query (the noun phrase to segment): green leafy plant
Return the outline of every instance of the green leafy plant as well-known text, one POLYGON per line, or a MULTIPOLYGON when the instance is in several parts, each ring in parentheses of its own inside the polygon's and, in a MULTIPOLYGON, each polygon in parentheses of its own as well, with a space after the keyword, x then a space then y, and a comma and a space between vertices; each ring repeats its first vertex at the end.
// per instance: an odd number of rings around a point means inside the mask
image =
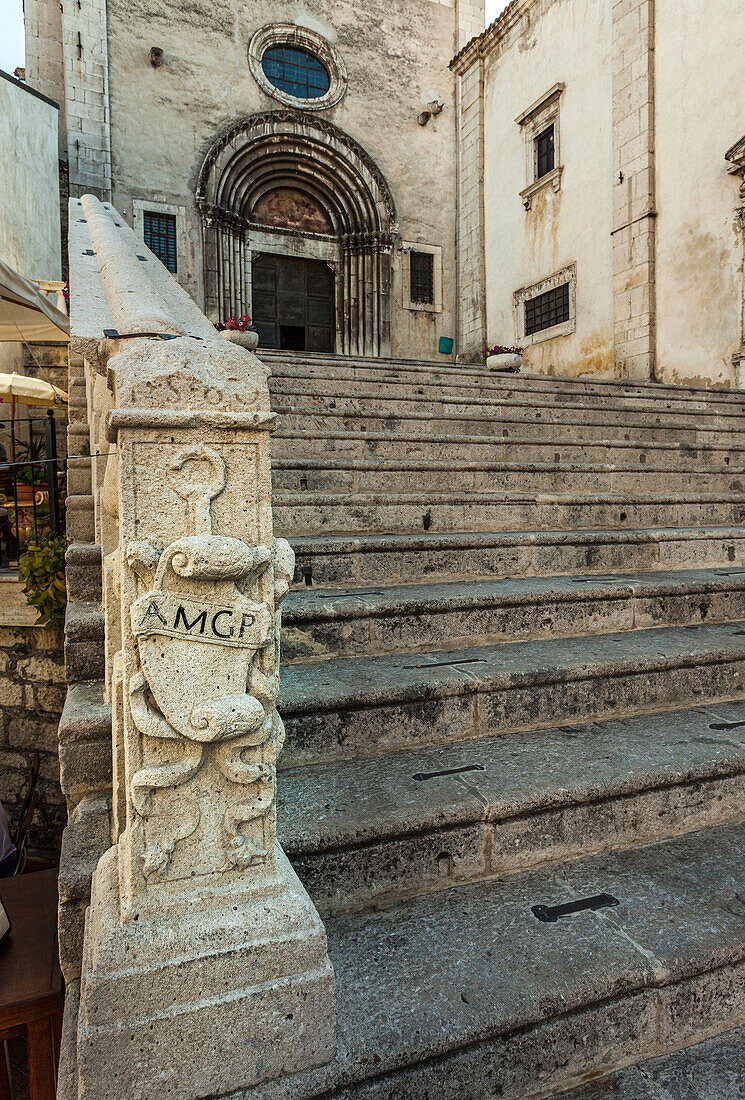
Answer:
POLYGON ((27 485, 39 485, 46 484, 47 476, 44 461, 46 457, 46 448, 44 436, 32 435, 28 441, 20 440, 16 443, 15 456, 17 462, 28 462, 17 470, 16 480, 27 485))
POLYGON ((66 602, 65 567, 65 554, 67 542, 64 536, 51 534, 39 538, 29 543, 26 550, 19 558, 19 572, 24 584, 24 591, 30 604, 40 613, 36 625, 43 625, 50 630, 57 630, 64 625, 66 602))
POLYGON ((37 466, 27 465, 20 468, 18 471, 16 480, 20 483, 31 485, 45 485, 47 480, 45 468, 37 466))

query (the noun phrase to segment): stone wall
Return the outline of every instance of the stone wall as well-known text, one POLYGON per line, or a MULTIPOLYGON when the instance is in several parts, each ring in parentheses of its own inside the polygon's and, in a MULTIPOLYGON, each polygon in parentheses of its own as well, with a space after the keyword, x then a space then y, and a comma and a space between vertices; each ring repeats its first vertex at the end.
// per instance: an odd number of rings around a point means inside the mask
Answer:
MULTIPOLYGON (((525 365, 532 372, 612 375, 614 370, 611 235, 611 14, 609 4, 588 0, 516 0, 493 25, 452 64, 460 76, 461 111, 458 231, 460 325, 462 350, 478 351, 484 343, 525 346, 525 365), (525 339, 517 324, 521 310, 514 296, 570 270, 576 278, 576 309, 567 331, 525 339), (539 120, 556 105, 556 170, 535 186, 532 140, 543 124, 539 120), (478 178, 479 124, 483 135, 483 183, 478 178), (478 187, 483 192, 483 215, 479 214, 478 187), (478 269, 483 255, 483 275, 478 269)), ((529 295, 542 293, 549 285, 536 287, 529 295)))
POLYGON ((745 82, 742 78, 742 59, 745 52, 745 22, 741 0, 719 0, 715 8, 699 4, 681 6, 668 0, 655 0, 655 124, 657 208, 660 216, 656 220, 657 376, 661 381, 684 384, 743 385, 745 379, 737 377, 732 358, 739 350, 741 339, 743 240, 738 222, 738 177, 730 175, 724 153, 745 134, 745 82))
MULTIPOLYGON (((28 840, 29 849, 55 854, 59 851, 62 831, 66 821, 66 805, 60 788, 57 731, 66 693, 61 633, 27 625, 19 626, 0 625, 0 798, 7 813, 11 829, 15 830, 26 789, 26 779, 36 750, 40 755, 40 773, 37 787, 38 801, 28 840)), ((11 585, 20 588, 19 582, 1 580, 0 587, 4 610, 0 623, 5 623, 9 606, 23 610, 24 597, 18 591, 9 596, 6 591, 11 585)), ((31 613, 19 616, 36 621, 32 608, 31 613)))
POLYGON ((24 0, 25 62, 26 81, 30 87, 42 93, 58 103, 58 145, 60 159, 67 159, 65 112, 65 89, 62 35, 62 6, 52 0, 24 0))
POLYGON ((66 140, 69 171, 69 194, 78 196, 89 191, 107 199, 111 192, 111 156, 107 45, 107 0, 90 0, 85 5, 67 4, 63 6, 62 23, 66 104, 66 140))
MULTIPOLYGON (((675 0, 514 0, 493 25, 455 59, 464 105, 468 102, 465 86, 483 69, 483 222, 487 332, 489 341, 521 343, 515 291, 531 298, 549 287, 544 282, 570 264, 576 265, 576 320, 568 329, 531 342, 524 357, 528 369, 549 373, 590 374, 693 385, 742 386, 743 258, 740 176, 724 157, 743 138, 745 88, 739 77, 745 30, 738 0, 723 0, 714 19, 706 5, 689 5, 683 16, 675 0), (564 84, 559 111, 558 145, 562 179, 529 195, 525 190, 531 167, 521 117, 556 83, 564 84)), ((463 346, 478 317, 478 296, 473 294, 476 209, 468 184, 475 171, 473 129, 462 110, 459 134, 459 321, 463 346)))

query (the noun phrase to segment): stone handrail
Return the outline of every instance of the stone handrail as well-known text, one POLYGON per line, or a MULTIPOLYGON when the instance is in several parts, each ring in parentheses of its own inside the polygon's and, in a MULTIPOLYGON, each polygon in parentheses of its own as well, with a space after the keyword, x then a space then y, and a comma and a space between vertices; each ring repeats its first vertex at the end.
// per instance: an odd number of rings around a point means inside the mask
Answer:
POLYGON ((95 542, 101 547, 106 697, 111 704, 113 751, 113 842, 96 867, 86 923, 77 1032, 79 1095, 95 1100, 116 1094, 136 1100, 165 1094, 188 1098, 224 1093, 328 1061, 334 1053, 334 984, 322 923, 276 840, 276 762, 284 732, 276 707, 279 679, 280 605, 293 575, 293 551, 272 532, 269 434, 273 426, 265 368, 254 355, 226 341, 112 207, 88 195, 70 206, 71 352, 83 361, 90 443, 95 542), (240 1044, 216 1044, 215 1037, 239 1032, 240 1044))

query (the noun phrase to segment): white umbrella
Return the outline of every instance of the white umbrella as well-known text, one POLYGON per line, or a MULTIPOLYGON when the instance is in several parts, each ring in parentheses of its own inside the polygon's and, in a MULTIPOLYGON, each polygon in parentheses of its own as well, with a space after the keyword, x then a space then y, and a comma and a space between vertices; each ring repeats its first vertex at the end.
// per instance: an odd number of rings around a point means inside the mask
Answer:
MULTIPOLYGON (((17 403, 34 406, 51 407, 66 404, 68 400, 68 394, 63 390, 42 379, 14 374, 0 373, 0 404, 10 403, 11 413, 11 421, 15 423, 15 408, 17 403)), ((14 430, 11 434, 11 462, 14 461, 14 430)))

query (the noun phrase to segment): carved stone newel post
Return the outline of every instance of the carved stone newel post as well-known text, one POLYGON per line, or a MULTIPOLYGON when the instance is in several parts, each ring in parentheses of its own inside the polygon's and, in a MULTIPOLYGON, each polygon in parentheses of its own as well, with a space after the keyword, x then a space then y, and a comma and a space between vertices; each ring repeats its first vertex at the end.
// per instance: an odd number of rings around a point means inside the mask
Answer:
POLYGON ((114 403, 107 420, 107 479, 118 487, 118 545, 113 556, 114 586, 120 604, 109 628, 122 631, 111 687, 119 805, 124 809, 119 836, 98 865, 87 919, 78 1038, 80 1096, 92 1100, 204 1097, 248 1086, 330 1060, 334 1051, 334 991, 323 925, 275 837, 276 760, 282 746, 283 726, 276 709, 279 678, 279 607, 293 575, 293 554, 288 544, 272 535, 269 435, 272 425, 265 369, 255 356, 222 340, 195 309, 199 324, 176 313, 146 285, 141 316, 132 307, 145 274, 101 204, 85 199, 88 230, 118 333, 157 331, 175 338, 107 339, 98 349, 99 370, 105 370, 114 403))

